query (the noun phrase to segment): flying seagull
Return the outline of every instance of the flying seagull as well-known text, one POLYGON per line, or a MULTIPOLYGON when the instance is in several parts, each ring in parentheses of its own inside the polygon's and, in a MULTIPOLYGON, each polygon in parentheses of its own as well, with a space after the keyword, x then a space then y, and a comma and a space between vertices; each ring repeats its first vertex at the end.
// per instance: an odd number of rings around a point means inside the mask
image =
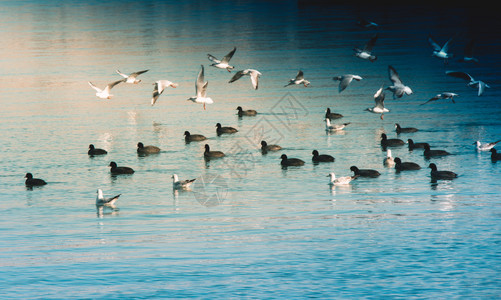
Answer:
POLYGON ((443 92, 436 95, 427 101, 419 105, 423 105, 429 102, 434 101, 441 99, 451 99, 452 103, 456 103, 455 102, 453 98, 459 96, 458 94, 450 92, 443 92))
POLYGON ((339 93, 346 89, 348 86, 353 80, 354 79, 358 81, 362 80, 362 77, 358 75, 347 74, 345 75, 333 77, 333 80, 340 81, 339 86, 339 93))
POLYGON ((463 79, 467 81, 468 81, 467 85, 473 88, 478 88, 478 96, 481 96, 486 88, 490 88, 490 86, 484 82, 479 80, 475 80, 472 76, 467 73, 459 71, 446 71, 446 75, 454 77, 463 79))
POLYGON ((191 97, 187 99, 192 101, 195 103, 202 103, 205 111, 206 107, 206 104, 212 104, 213 100, 209 97, 206 96, 208 82, 204 82, 204 69, 203 65, 201 65, 201 69, 197 77, 197 79, 195 83, 196 92, 196 96, 191 97))
POLYGON ((299 70, 295 78, 290 79, 288 84, 283 87, 286 87, 292 85, 296 85, 303 84, 306 88, 310 83, 308 80, 304 79, 304 75, 302 70, 299 70))
POLYGON ((233 50, 232 50, 220 60, 217 59, 217 58, 210 54, 208 54, 208 59, 214 63, 212 64, 211 65, 211 66, 222 69, 226 69, 229 73, 233 68, 234 70, 234 66, 229 65, 229 62, 234 54, 236 50, 236 47, 234 47, 233 50))
POLYGON ((389 110, 384 107, 384 104, 385 94, 382 86, 375 94, 374 97, 375 102, 375 106, 371 108, 368 108, 365 110, 374 113, 378 113, 382 115, 380 117, 382 121, 384 117, 383 115, 385 112, 389 112, 389 110))
POLYGON ((373 62, 378 58, 375 56, 371 54, 372 50, 375 44, 378 37, 376 33, 368 42, 367 42, 363 49, 356 48, 352 49, 355 51, 355 56, 360 58, 362 59, 366 59, 372 62, 373 62))
POLYGON ((369 28, 374 28, 374 29, 378 27, 378 24, 363 18, 359 18, 357 22, 357 24, 359 27, 366 28, 371 29, 369 28))
POLYGON ((116 85, 122 82, 124 82, 124 80, 119 80, 109 84, 103 89, 101 89, 97 87, 91 82, 89 80, 88 84, 95 90, 96 90, 96 96, 101 99, 111 99, 113 96, 114 95, 110 94, 110 90, 116 85))
POLYGON ((137 76, 146 72, 150 70, 144 70, 135 72, 128 75, 120 72, 119 70, 116 70, 117 73, 123 77, 124 77, 124 80, 126 83, 137 84, 142 81, 138 79, 137 80, 137 76))
POLYGON ((252 69, 247 69, 239 71, 230 79, 229 83, 231 83, 239 79, 243 76, 246 75, 250 76, 252 84, 255 90, 259 89, 258 88, 258 80, 261 75, 262 75, 259 71, 252 69))
POLYGON ((405 94, 409 95, 413 93, 413 92, 410 87, 407 86, 403 84, 396 70, 390 64, 388 67, 389 77, 389 79, 392 81, 393 85, 386 88, 388 90, 392 91, 393 93, 393 97, 396 98, 400 98, 405 94))
POLYGON ((170 87, 175 88, 179 85, 176 83, 174 83, 168 80, 158 80, 153 84, 154 86, 153 95, 151 101, 151 105, 153 106, 159 97, 163 92, 165 88, 170 87))
POLYGON ((448 63, 448 59, 453 57, 453 54, 448 52, 449 50, 449 44, 452 40, 452 38, 449 39, 441 48, 440 44, 439 46, 429 35, 428 40, 433 49, 433 51, 432 55, 438 58, 443 59, 445 64, 448 63))
POLYGON ((464 54, 463 57, 458 59, 459 62, 471 62, 478 63, 479 61, 478 59, 473 56, 473 49, 475 41, 472 38, 465 46, 464 50, 464 54))

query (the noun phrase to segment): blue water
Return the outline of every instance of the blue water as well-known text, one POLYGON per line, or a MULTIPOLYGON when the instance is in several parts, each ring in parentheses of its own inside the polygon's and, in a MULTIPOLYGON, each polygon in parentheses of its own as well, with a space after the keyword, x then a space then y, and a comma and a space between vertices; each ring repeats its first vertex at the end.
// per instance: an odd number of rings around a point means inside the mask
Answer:
POLYGON ((312 5, 306 3, 230 1, 217 4, 200 1, 169 3, 149 1, 127 2, 65 2, 3 1, 0 9, 1 130, 0 186, 0 298, 41 299, 268 298, 468 298, 497 298, 501 292, 500 163, 491 163, 489 152, 477 153, 472 142, 500 140, 501 123, 499 35, 479 10, 446 7, 432 8, 403 6, 390 8, 312 5), (393 155, 422 165, 421 171, 398 173, 382 164, 385 154, 379 145, 381 132, 395 139, 394 123, 421 129, 415 133, 398 135, 451 152, 451 156, 426 160, 418 149, 409 153, 406 147, 393 149, 393 155), (373 95, 382 84, 389 85, 387 67, 392 64, 415 93, 395 101, 388 92, 385 103, 390 110, 383 118, 363 110, 374 105, 373 95), (452 51, 459 57, 467 41, 476 35, 477 66, 452 60, 447 65, 433 56, 427 40, 429 33, 441 44, 455 35, 452 51), (254 68, 262 73, 259 90, 252 90, 249 77, 227 84, 233 73, 209 67, 207 52, 221 58, 235 46, 237 50, 231 62, 237 69, 254 68), (149 68, 138 85, 116 85, 111 101, 96 98, 87 81, 103 86, 120 78, 115 69, 128 73, 149 68), (375 63, 353 57, 352 48, 363 46, 375 32, 355 26, 358 15, 379 23, 375 63), (375 179, 359 178, 347 187, 329 188, 327 174, 350 175, 349 166, 378 169, 383 175, 375 179), (185 99, 194 95, 194 80, 203 63, 210 97, 216 102, 205 109, 185 99), (212 149, 226 152, 227 158, 206 163, 202 157, 204 143, 184 144, 183 131, 205 134, 212 149), (444 76, 445 70, 464 70, 492 86, 480 97, 460 79, 444 76), (346 117, 336 122, 352 122, 341 134, 325 134, 323 117, 326 106, 346 117), (109 196, 121 193, 116 209, 99 210, 94 206, 97 187, 109 196), (176 89, 168 88, 151 108, 152 82, 165 78, 180 84, 176 89), (431 182, 428 163, 460 174, 456 180, 431 182), (349 73, 363 76, 340 94, 331 77, 349 73), (197 178, 191 191, 173 192, 171 175, 177 173, 182 179, 197 178), (137 170, 132 176, 110 176, 108 165, 112 160, 137 170), (307 161, 304 167, 281 169, 279 157, 282 153, 307 161), (136 143, 158 145, 163 151, 157 155, 142 157, 136 155, 136 143), (283 146, 283 152, 262 155, 257 144, 263 138, 283 146), (443 90, 459 93, 455 104, 445 100, 419 105, 443 90), (27 189, 23 177, 27 171, 49 182, 45 187, 27 189), (312 165, 311 150, 334 155, 335 163, 312 165), (312 85, 283 87, 301 69, 312 85), (215 123, 238 128, 237 135, 216 137, 215 123), (259 111, 257 117, 237 118, 235 110, 238 105, 259 111), (87 157, 87 147, 91 143, 110 152, 104 157, 87 157))

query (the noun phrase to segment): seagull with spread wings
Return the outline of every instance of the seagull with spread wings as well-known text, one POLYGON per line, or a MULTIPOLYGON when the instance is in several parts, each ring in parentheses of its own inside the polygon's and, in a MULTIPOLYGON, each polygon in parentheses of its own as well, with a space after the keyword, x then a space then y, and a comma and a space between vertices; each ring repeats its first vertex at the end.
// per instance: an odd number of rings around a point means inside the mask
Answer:
POLYGON ((124 82, 133 84, 137 84, 142 81, 139 79, 136 77, 150 70, 145 70, 134 72, 128 75, 120 72, 119 70, 116 70, 117 73, 123 77, 124 77, 124 82))
POLYGON ((154 86, 153 95, 151 101, 151 105, 153 106, 156 102, 159 97, 167 87, 170 87, 175 88, 179 85, 176 83, 174 83, 168 80, 158 80, 153 84, 154 86))
POLYGON ((310 83, 308 80, 304 79, 304 75, 302 70, 299 70, 295 78, 290 79, 288 84, 283 87, 286 87, 292 85, 296 85, 303 84, 306 88, 310 83))
POLYGON ((111 89, 118 84, 124 82, 124 80, 119 80, 109 84, 103 89, 101 89, 97 87, 91 82, 89 80, 88 84, 96 91, 96 96, 101 99, 110 99, 114 96, 111 94, 110 93, 111 89))
POLYGON ((376 56, 372 55, 372 50, 376 42, 378 37, 376 33, 368 42, 367 42, 363 49, 355 48, 353 49, 355 52, 354 56, 374 62, 377 58, 376 56))
POLYGON ((401 80, 399 75, 395 69, 395 68, 390 65, 388 66, 389 78, 392 81, 393 85, 386 88, 388 90, 392 91, 393 93, 393 97, 396 98, 401 98, 404 94, 409 95, 413 93, 413 92, 410 87, 407 86, 403 84, 401 80))
POLYGON ((250 76, 253 87, 256 91, 258 88, 259 81, 259 77, 262 75, 259 71, 252 69, 246 69, 244 70, 239 71, 230 79, 229 83, 231 83, 239 79, 243 76, 245 75, 250 76))
POLYGON ((214 56, 210 54, 208 54, 208 59, 214 63, 209 66, 217 67, 215 68, 226 69, 229 73, 233 68, 234 70, 234 66, 229 65, 229 62, 234 54, 236 50, 236 46, 231 51, 220 60, 218 59, 214 56))
POLYGON ((206 109, 206 104, 212 104, 213 100, 209 97, 207 97, 207 90, 208 82, 204 82, 204 69, 203 65, 201 65, 201 69, 197 77, 197 79, 195 83, 196 95, 187 99, 187 100, 192 101, 195 103, 199 103, 203 104, 204 110, 206 109))

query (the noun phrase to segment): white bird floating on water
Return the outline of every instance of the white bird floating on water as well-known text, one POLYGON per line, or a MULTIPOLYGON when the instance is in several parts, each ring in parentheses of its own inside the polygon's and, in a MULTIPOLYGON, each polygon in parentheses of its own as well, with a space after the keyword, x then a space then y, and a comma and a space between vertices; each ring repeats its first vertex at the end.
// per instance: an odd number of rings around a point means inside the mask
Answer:
POLYGON ((470 87, 474 88, 478 88, 478 96, 481 96, 485 90, 485 88, 490 88, 490 86, 484 82, 479 80, 475 80, 472 76, 465 72, 457 71, 446 71, 446 75, 454 77, 463 79, 469 82, 466 84, 470 87))
POLYGON ((296 85, 303 84, 306 88, 310 83, 308 80, 304 79, 304 75, 302 70, 299 70, 295 78, 290 79, 288 84, 283 87, 286 87, 292 85, 296 85))
POLYGON ((95 90, 96 90, 96 96, 101 99, 110 99, 114 96, 111 94, 110 95, 110 90, 116 85, 125 81, 123 79, 111 83, 107 85, 104 89, 101 89, 97 87, 91 82, 89 80, 88 84, 95 90))
POLYGON ((385 94, 382 86, 375 94, 374 97, 375 102, 375 106, 371 108, 367 108, 366 111, 370 111, 369 112, 381 114, 380 118, 383 120, 384 116, 383 116, 385 112, 389 112, 389 110, 384 107, 384 104, 385 94))
POLYGON ((105 198, 101 189, 97 189, 96 206, 103 206, 114 207, 114 205, 116 201, 120 196, 122 194, 119 194, 113 197, 105 198))
POLYGON ((455 102, 453 98, 456 97, 460 96, 459 95, 455 93, 449 92, 443 92, 436 95, 427 101, 419 105, 423 105, 429 102, 434 101, 441 99, 451 99, 452 103, 456 103, 455 102))
POLYGON ((220 60, 217 59, 217 58, 210 54, 208 54, 208 59, 214 63, 209 66, 217 67, 215 68, 226 69, 229 73, 233 68, 234 70, 234 66, 229 65, 229 62, 234 54, 236 50, 236 47, 234 47, 233 50, 232 50, 220 60))
POLYGON ((331 172, 327 177, 330 177, 329 185, 347 185, 353 180, 360 176, 359 175, 349 176, 345 176, 336 178, 335 173, 331 172))
POLYGON ((498 141, 486 143, 482 143, 479 141, 474 142, 473 144, 476 145, 476 149, 479 151, 488 151, 496 146, 497 143, 501 142, 501 140, 498 140, 498 141))
POLYGON ((262 74, 258 71, 253 69, 244 69, 246 70, 241 70, 236 73, 230 80, 229 83, 231 83, 239 79, 243 76, 246 75, 250 76, 253 87, 256 91, 258 88, 259 81, 258 83, 259 78, 262 74))
POLYGON ((389 148, 387 151, 387 154, 384 160, 383 159, 383 164, 388 167, 391 167, 395 165, 394 158, 393 159, 391 151, 389 148))
POLYGON ((206 104, 212 104, 213 100, 209 97, 206 96, 208 82, 204 82, 204 69, 203 65, 201 65, 201 69, 197 77, 197 79, 195 83, 196 95, 196 96, 188 98, 187 100, 193 101, 195 103, 199 103, 203 104, 204 111, 206 108, 206 104))
POLYGON ((348 123, 338 124, 331 124, 329 118, 325 118, 326 126, 325 125, 326 131, 338 131, 343 130, 346 126, 350 124, 348 121, 348 123))
POLYGON ((447 64, 448 63, 448 59, 453 57, 453 54, 452 54, 448 52, 449 48, 449 44, 452 40, 452 38, 449 39, 442 47, 440 46, 429 36, 428 40, 433 49, 433 51, 432 55, 438 58, 443 59, 444 59, 444 63, 447 64))
POLYGON ((393 97, 396 98, 401 98, 404 94, 409 95, 413 93, 413 92, 410 87, 407 86, 403 84, 396 70, 390 64, 388 67, 389 77, 389 79, 392 81, 393 85, 386 88, 388 90, 392 91, 393 93, 393 97))
POLYGON ((173 189, 179 190, 180 189, 189 189, 190 185, 197 179, 179 180, 177 173, 172 175, 173 183, 173 189))
POLYGON ((151 103, 152 107, 156 102, 160 95, 163 93, 164 89, 170 86, 170 87, 174 88, 178 87, 178 83, 174 83, 168 80, 158 80, 153 84, 154 86, 153 94, 152 96, 151 103))
POLYGON ((144 70, 135 72, 128 75, 120 72, 119 70, 116 70, 117 73, 123 77, 124 77, 124 80, 126 83, 137 84, 142 81, 138 79, 137 80, 137 76, 146 72, 150 70, 144 70))
POLYGON ((353 49, 355 52, 354 56, 374 62, 377 58, 376 56, 372 55, 372 50, 375 44, 378 37, 376 33, 368 42, 367 42, 363 49, 355 48, 353 49))
POLYGON ((352 81, 354 79, 357 81, 359 81, 363 79, 361 76, 357 75, 349 74, 347 74, 345 75, 333 77, 333 80, 338 81, 340 81, 339 86, 339 93, 340 93, 348 87, 348 86, 352 81))

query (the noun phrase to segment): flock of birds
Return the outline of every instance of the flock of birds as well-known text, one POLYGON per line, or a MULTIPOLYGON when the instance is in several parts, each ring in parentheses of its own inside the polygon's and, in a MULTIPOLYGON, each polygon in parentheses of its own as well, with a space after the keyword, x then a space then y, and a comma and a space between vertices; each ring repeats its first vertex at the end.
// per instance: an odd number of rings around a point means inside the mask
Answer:
MULTIPOLYGON (((384 132, 381 136, 381 146, 386 152, 386 157, 382 163, 387 167, 393 167, 398 172, 422 169, 419 165, 413 162, 402 162, 399 157, 392 157, 391 148, 407 145, 410 151, 422 148, 424 157, 429 158, 449 155, 450 153, 444 150, 431 149, 429 143, 415 143, 411 138, 406 141, 396 138, 389 139, 384 132)), ((412 89, 403 83, 397 71, 393 66, 388 65, 388 75, 392 84, 385 88, 381 86, 374 95, 375 105, 365 110, 379 115, 382 120, 389 110, 384 106, 385 90, 392 92, 394 99, 413 94, 412 89)), ((127 74, 115 70, 123 79, 110 82, 104 89, 99 88, 89 81, 89 85, 96 91, 96 96, 101 99, 110 99, 114 96, 111 93, 112 88, 122 83, 137 84, 142 81, 137 77, 149 70, 144 70, 127 74)), ((204 111, 208 104, 215 103, 207 94, 208 83, 204 77, 204 66, 202 65, 195 81, 195 96, 190 97, 186 100, 203 105, 204 111)), ((330 185, 346 185, 358 177, 377 177, 381 174, 377 170, 367 169, 360 169, 356 166, 350 166, 354 176, 337 177, 333 172, 328 174, 330 185)), ((478 90, 477 95, 481 96, 489 85, 480 80, 476 80, 468 73, 457 71, 446 71, 446 75, 466 80, 467 85, 478 90)), ((362 48, 353 48, 354 56, 372 62, 376 62, 377 56, 372 52, 379 35, 375 34, 362 48)), ((430 36, 428 40, 433 50, 432 55, 443 60, 445 65, 453 56, 449 49, 452 38, 447 41, 443 46, 438 45, 430 36)), ((220 60, 211 54, 206 55, 211 62, 210 66, 231 72, 236 68, 229 63, 237 50, 235 46, 231 51, 220 60)), ((331 122, 344 116, 340 114, 332 112, 327 108, 324 119, 326 132, 345 130, 350 122, 335 124, 331 122)), ((234 82, 245 76, 249 76, 253 89, 257 90, 259 86, 259 79, 262 74, 257 70, 248 68, 236 72, 228 82, 234 82)), ((151 101, 152 107, 156 103, 161 94, 169 87, 176 88, 178 84, 168 80, 159 80, 154 83, 151 101)), ((436 163, 429 163, 431 180, 451 180, 457 177, 455 172, 444 170, 438 170, 436 163)), ((333 77, 334 81, 339 82, 338 89, 339 93, 343 92, 353 81, 360 81, 364 79, 360 76, 352 73, 333 77)), ((485 143, 475 141, 477 151, 490 151, 492 162, 501 160, 501 153, 497 153, 495 146, 500 141, 485 143)), ((113 207, 120 194, 112 197, 104 197, 103 190, 97 189, 96 205, 113 207)), ((188 190, 195 179, 180 180, 177 174, 172 174, 173 190, 188 190)), ((305 162, 298 158, 291 158, 283 153, 280 157, 282 168, 303 166, 305 162)), ((113 160, 109 165, 111 175, 134 174, 134 169, 124 166, 118 166, 113 160)), ((160 152, 160 148, 152 145, 145 145, 140 142, 137 146, 137 154, 142 155, 156 154, 160 152)), ((299 70, 295 77, 290 79, 284 86, 298 85, 309 86, 310 82, 305 79, 303 71, 299 70)), ((326 163, 335 161, 333 156, 326 154, 321 154, 316 150, 312 150, 312 163, 326 163)), ((458 60, 464 62, 478 63, 478 59, 473 56, 472 51, 474 42, 470 41, 465 48, 465 55, 458 60)), ((459 94, 445 90, 420 105, 441 99, 449 99, 455 104, 454 98, 459 94)), ((205 144, 204 158, 208 160, 226 157, 224 152, 211 150, 209 145, 205 144)), ((32 173, 27 173, 25 183, 27 187, 40 186, 47 184, 43 179, 33 178, 32 173)), ((200 134, 195 134, 185 131, 184 136, 186 143, 206 141, 206 137, 200 134)), ((270 145, 265 141, 261 141, 261 153, 265 154, 282 150, 280 145, 270 145)), ((237 129, 216 123, 216 130, 217 135, 238 133, 237 129)), ((90 143, 87 155, 94 156, 107 154, 107 150, 96 148, 90 143)), ((237 111, 238 117, 258 115, 258 111, 250 109, 245 110, 238 106, 237 111)), ((417 128, 405 127, 395 124, 396 134, 417 132, 417 128)), ((358 25, 365 28, 377 28, 378 24, 364 20, 360 20, 358 25)))

